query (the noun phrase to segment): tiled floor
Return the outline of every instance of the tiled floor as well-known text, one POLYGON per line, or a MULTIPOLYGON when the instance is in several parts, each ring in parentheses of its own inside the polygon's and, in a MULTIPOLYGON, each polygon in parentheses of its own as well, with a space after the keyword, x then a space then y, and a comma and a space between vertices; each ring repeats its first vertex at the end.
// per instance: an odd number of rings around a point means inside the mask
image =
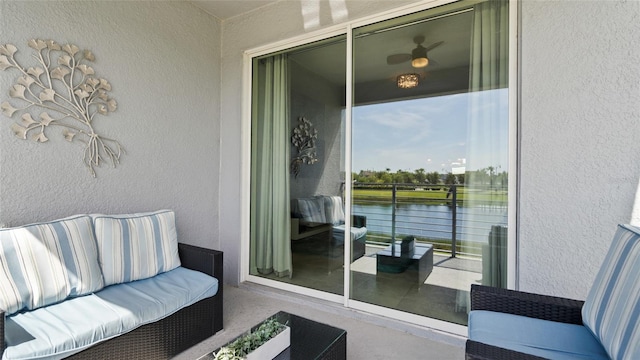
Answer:
POLYGON ((257 285, 242 285, 238 287, 224 286, 224 330, 176 356, 173 360, 194 360, 234 339, 249 328, 279 311, 285 311, 346 330, 347 334, 347 356, 348 360, 417 359, 458 360, 464 358, 464 343, 466 339, 389 319, 366 314, 345 308, 340 305, 285 292, 277 291, 257 285))
MULTIPOLYGON (((352 299, 450 322, 466 325, 467 319, 468 292, 472 283, 479 283, 481 279, 481 264, 478 259, 450 258, 444 255, 434 255, 434 269, 422 285, 403 274, 389 274, 377 273, 375 254, 378 249, 374 247, 367 247, 367 253, 352 264, 352 299)), ((340 257, 329 257, 325 255, 309 253, 293 253, 293 276, 289 278, 272 278, 276 280, 341 295, 343 291, 344 272, 340 257)))

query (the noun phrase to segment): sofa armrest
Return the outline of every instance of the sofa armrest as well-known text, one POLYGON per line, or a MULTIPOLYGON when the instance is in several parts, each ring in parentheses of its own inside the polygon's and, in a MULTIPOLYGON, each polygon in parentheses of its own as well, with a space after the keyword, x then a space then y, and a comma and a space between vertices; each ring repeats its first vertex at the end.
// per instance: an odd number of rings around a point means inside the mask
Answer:
POLYGON ((183 267, 193 270, 199 271, 214 277, 218 280, 218 291, 214 297, 214 322, 213 326, 216 331, 223 329, 223 267, 223 252, 218 250, 208 249, 187 244, 179 243, 178 246, 179 256, 183 267))
POLYGON ((223 278, 223 252, 216 250, 208 249, 187 244, 179 243, 178 248, 181 265, 186 268, 202 272, 218 279, 222 284, 223 278))
POLYGON ((515 351, 486 344, 470 340, 467 340, 465 350, 465 359, 468 360, 542 360, 544 359, 536 356, 515 351))
POLYGON ((4 351, 6 347, 5 340, 5 312, 1 310, 0 311, 0 358, 2 358, 4 351))
POLYGON ((582 324, 581 310, 584 303, 583 301, 523 292, 473 284, 471 286, 471 310, 485 310, 506 313, 559 322, 575 324, 582 324))
POLYGON ((366 227, 366 217, 361 215, 353 215, 352 218, 352 226, 360 228, 361 227, 366 227))

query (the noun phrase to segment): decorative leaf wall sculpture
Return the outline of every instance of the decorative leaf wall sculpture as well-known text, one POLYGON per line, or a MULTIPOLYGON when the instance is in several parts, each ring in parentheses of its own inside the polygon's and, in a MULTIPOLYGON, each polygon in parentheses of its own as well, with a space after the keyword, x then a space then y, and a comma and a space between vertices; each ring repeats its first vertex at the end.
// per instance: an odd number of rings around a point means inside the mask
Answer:
POLYGON ((303 117, 298 117, 299 125, 293 129, 291 138, 292 144, 297 150, 297 155, 292 160, 290 166, 290 172, 297 178, 302 164, 307 164, 312 165, 318 161, 317 157, 315 140, 317 140, 318 133, 310 121, 303 117))
POLYGON ((14 56, 19 50, 12 44, 0 45, 0 70, 14 69, 20 73, 14 85, 9 89, 9 96, 14 99, 13 104, 6 101, 0 104, 1 113, 11 119, 15 115, 21 118, 10 126, 14 134, 21 139, 30 139, 37 142, 45 142, 49 139, 45 134, 51 127, 63 127, 62 136, 69 142, 79 142, 84 144, 83 161, 92 176, 96 176, 95 169, 105 162, 115 167, 124 151, 118 141, 100 136, 94 131, 93 122, 97 114, 107 115, 117 109, 117 102, 108 96, 111 86, 107 80, 95 76, 95 71, 88 63, 95 61, 94 55, 88 50, 81 51, 77 46, 72 44, 60 45, 52 40, 31 39, 27 45, 36 51, 32 56, 38 64, 33 67, 24 67, 17 62, 14 56))

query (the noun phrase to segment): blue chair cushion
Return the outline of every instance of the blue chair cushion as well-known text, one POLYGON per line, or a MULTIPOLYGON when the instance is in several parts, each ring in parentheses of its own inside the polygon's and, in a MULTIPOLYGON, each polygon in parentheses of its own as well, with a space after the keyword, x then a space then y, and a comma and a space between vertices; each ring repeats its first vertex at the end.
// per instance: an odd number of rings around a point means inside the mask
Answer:
POLYGON ((538 319, 503 313, 479 310, 470 311, 468 325, 469 339, 478 342, 550 359, 609 359, 607 353, 603 347, 587 328, 581 325, 569 324, 538 319))
POLYGON ((640 318, 640 281, 638 280, 640 272, 640 229, 630 225, 619 225, 608 252, 585 301, 582 311, 582 315, 585 326, 598 338, 612 359, 640 359, 640 331, 638 326, 640 318))
POLYGON ((31 359, 60 359, 71 355, 98 343, 130 331, 138 327, 164 318, 189 305, 216 294, 218 290, 218 280, 203 273, 179 267, 170 271, 142 280, 109 286, 94 294, 68 299, 62 302, 27 312, 15 314, 6 318, 5 335, 7 347, 2 356, 2 360, 31 359))

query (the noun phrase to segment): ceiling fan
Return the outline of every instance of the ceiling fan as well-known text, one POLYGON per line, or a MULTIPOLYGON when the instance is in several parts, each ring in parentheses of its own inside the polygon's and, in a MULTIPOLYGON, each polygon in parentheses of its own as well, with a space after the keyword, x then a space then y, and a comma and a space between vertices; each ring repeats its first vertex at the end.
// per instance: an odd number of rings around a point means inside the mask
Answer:
POLYGON ((432 44, 426 47, 421 46, 425 39, 423 35, 419 35, 414 37, 413 42, 418 45, 413 49, 411 53, 402 53, 389 55, 387 58, 387 64, 392 65, 399 64, 407 61, 411 61, 412 66, 415 68, 422 68, 427 66, 430 62, 435 63, 435 62, 427 57, 427 52, 430 51, 444 43, 444 41, 440 41, 432 44))

